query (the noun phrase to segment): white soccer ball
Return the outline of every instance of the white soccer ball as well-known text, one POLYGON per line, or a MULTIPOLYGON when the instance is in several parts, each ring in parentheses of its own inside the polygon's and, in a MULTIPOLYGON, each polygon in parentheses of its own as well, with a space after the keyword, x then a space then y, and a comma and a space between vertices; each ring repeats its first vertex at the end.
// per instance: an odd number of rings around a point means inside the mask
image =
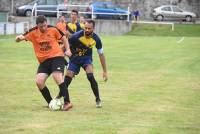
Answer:
POLYGON ((49 104, 49 108, 54 111, 57 111, 61 109, 62 107, 62 103, 60 99, 55 98, 54 100, 53 98, 49 104))

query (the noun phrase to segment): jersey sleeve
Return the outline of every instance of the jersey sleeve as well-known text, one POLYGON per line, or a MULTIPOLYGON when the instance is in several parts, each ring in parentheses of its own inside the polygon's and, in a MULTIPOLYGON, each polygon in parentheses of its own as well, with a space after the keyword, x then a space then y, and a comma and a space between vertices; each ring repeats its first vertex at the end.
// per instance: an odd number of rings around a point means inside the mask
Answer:
POLYGON ((76 44, 77 41, 79 36, 78 33, 76 33, 72 35, 69 39, 69 44, 71 45, 76 44))
POLYGON ((76 24, 77 28, 76 32, 77 32, 83 29, 81 26, 81 25, 78 21, 76 24))
POLYGON ((29 33, 25 33, 24 36, 26 41, 31 41, 32 42, 35 37, 34 36, 33 32, 27 32, 29 33))
POLYGON ((102 43, 99 37, 97 35, 95 36, 96 44, 96 48, 98 49, 102 49, 102 43))
POLYGON ((56 27, 54 31, 56 39, 59 40, 64 36, 64 33, 60 30, 57 28, 56 27))
POLYGON ((31 41, 32 43, 35 38, 34 33, 36 29, 37 31, 37 26, 34 27, 30 29, 25 33, 22 35, 24 36, 26 41, 31 41))

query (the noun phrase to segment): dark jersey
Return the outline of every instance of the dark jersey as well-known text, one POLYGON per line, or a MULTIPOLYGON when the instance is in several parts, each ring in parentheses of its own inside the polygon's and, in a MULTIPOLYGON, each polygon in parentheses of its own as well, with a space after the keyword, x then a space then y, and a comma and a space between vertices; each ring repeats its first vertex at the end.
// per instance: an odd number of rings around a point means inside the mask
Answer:
POLYGON ((67 30, 71 33, 69 34, 74 34, 74 33, 79 31, 82 30, 81 26, 79 22, 74 23, 68 22, 67 25, 67 30))
POLYGON ((102 48, 102 44, 100 38, 94 33, 88 38, 86 38, 85 34, 84 36, 84 31, 82 30, 78 32, 77 32, 74 34, 72 36, 69 40, 71 52, 72 52, 72 57, 76 57, 79 56, 77 57, 86 56, 92 56, 92 49, 94 46, 98 49, 101 49, 102 48))

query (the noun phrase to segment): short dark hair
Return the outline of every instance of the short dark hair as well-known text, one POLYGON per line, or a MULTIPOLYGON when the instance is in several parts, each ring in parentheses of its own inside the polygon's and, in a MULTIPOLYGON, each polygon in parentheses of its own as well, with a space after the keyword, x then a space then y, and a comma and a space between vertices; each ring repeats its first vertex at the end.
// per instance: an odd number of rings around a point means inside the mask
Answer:
POLYGON ((93 24, 93 29, 95 26, 95 21, 93 20, 87 20, 86 22, 90 24, 93 24))
POLYGON ((36 24, 47 22, 47 20, 45 16, 43 15, 39 15, 36 19, 36 24))
POLYGON ((78 10, 73 9, 71 12, 75 12, 78 16, 78 10))

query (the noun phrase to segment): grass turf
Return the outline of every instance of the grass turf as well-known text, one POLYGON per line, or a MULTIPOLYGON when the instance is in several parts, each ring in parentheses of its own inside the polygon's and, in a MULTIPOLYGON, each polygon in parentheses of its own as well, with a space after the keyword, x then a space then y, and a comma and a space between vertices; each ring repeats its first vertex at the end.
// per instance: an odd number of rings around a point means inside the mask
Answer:
POLYGON ((175 24, 174 27, 174 31, 171 30, 171 25, 155 24, 133 24, 132 29, 133 30, 126 34, 129 35, 146 36, 180 36, 195 37, 199 37, 200 35, 200 25, 198 24, 193 25, 191 24, 175 24))
MULTIPOLYGON (((174 134, 195 134, 200 133, 200 74, 199 70, 200 66, 200 38, 196 37, 186 37, 183 42, 177 44, 177 37, 156 37, 122 36, 103 36, 102 38, 108 67, 109 79, 107 83, 102 82, 101 69, 96 51, 94 54, 95 75, 99 85, 103 103, 103 109, 96 109, 93 95, 83 70, 73 81, 69 89, 72 103, 74 104, 74 108, 67 112, 52 112, 46 107, 47 105, 37 89, 34 82, 37 63, 30 43, 15 43, 13 39, 1 39, 0 42, 0 99, 0 133, 13 134, 41 133, 78 134, 163 134, 167 133, 174 134)), ((47 82, 53 96, 57 95, 58 89, 51 78, 47 82)))

